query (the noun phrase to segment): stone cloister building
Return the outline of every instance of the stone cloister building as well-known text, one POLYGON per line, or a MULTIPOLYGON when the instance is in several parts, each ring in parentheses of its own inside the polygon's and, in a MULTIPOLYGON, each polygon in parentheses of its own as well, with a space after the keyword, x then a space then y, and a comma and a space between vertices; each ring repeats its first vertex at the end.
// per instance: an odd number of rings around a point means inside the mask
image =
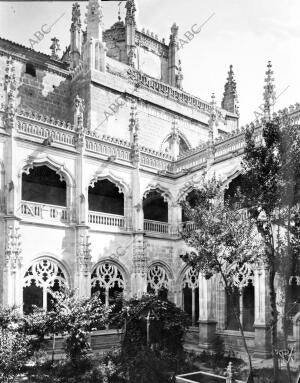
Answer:
MULTIPOLYGON (((79 4, 73 5, 69 45, 61 57, 57 56, 59 40, 52 38, 51 56, 4 39, 0 39, 0 295, 1 305, 19 305, 27 313, 33 304, 50 310, 52 303, 52 294, 64 286, 78 289, 80 296, 87 296, 100 290, 103 301, 108 305, 114 302, 116 292, 122 292, 126 297, 139 296, 145 292, 156 292, 163 287, 168 290, 168 297, 190 314, 192 325, 186 341, 200 348, 210 348, 215 332, 223 337, 228 347, 243 348, 230 308, 232 304, 239 305, 249 347, 262 357, 270 354, 270 334, 267 327, 270 316, 268 292, 266 288, 267 270, 264 266, 258 267, 241 294, 229 301, 218 278, 206 280, 184 264, 179 256, 187 250, 180 236, 181 225, 191 225, 183 214, 179 202, 192 197, 193 190, 201 187, 202 177, 220 177, 224 183, 224 191, 237 184, 241 169, 241 156, 243 152, 244 129, 239 127, 238 103, 233 70, 230 66, 221 107, 217 105, 214 95, 209 103, 185 92, 182 86, 183 75, 178 52, 178 26, 173 24, 168 41, 137 27, 135 0, 126 1, 126 19, 117 21, 109 30, 102 30, 101 0, 90 0, 87 6, 86 25, 82 24, 79 4)), ((298 104, 289 111, 298 119, 300 109, 298 104)), ((261 139, 261 125, 256 121, 257 140, 261 139)))

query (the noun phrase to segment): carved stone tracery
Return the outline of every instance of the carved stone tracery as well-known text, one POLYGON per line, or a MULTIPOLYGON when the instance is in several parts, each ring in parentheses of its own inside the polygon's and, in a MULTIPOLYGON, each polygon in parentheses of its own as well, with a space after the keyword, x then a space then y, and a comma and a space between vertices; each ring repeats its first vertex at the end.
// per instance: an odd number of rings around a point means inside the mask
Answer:
POLYGON ((65 274, 61 268, 57 263, 49 259, 41 259, 34 262, 29 268, 25 274, 23 282, 23 287, 29 287, 34 283, 37 287, 41 287, 43 290, 52 295, 54 293, 52 289, 57 282, 60 288, 66 288, 68 285, 65 274))
POLYGON ((147 277, 147 282, 150 288, 154 290, 156 294, 157 294, 160 289, 164 288, 169 289, 170 287, 170 283, 169 278, 167 272, 164 268, 157 264, 152 266, 151 267, 148 272, 147 277))
POLYGON ((188 287, 192 289, 192 290, 196 290, 199 286, 199 274, 195 268, 191 267, 187 269, 184 275, 182 282, 182 288, 188 287))
POLYGON ((101 288, 108 290, 117 286, 121 288, 125 289, 126 286, 124 277, 122 273, 116 265, 106 262, 97 266, 93 272, 91 282, 92 287, 96 287, 97 285, 101 288))

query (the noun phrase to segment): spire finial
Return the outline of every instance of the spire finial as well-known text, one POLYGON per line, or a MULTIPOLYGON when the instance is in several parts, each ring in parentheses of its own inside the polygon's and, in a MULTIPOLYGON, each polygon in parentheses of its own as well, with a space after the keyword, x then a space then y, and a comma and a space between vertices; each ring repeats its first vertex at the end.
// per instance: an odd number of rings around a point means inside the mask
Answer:
POLYGON ((125 23, 127 24, 136 25, 136 21, 135 17, 136 9, 135 0, 127 0, 125 7, 126 7, 126 14, 125 23))
POLYGON ((75 2, 72 7, 72 18, 71 31, 73 31, 77 29, 78 27, 80 30, 81 26, 81 15, 80 6, 78 2, 75 2))
POLYGON ((118 5, 118 20, 120 23, 121 19, 121 6, 122 2, 120 1, 118 5))
POLYGON ((60 49, 59 39, 58 39, 55 37, 54 37, 51 39, 52 43, 50 47, 51 51, 52 51, 51 56, 52 59, 57 59, 59 58, 57 54, 58 51, 62 49, 60 49))
POLYGON ((275 89, 274 78, 273 76, 274 74, 271 61, 268 61, 266 74, 265 81, 263 97, 264 99, 264 108, 265 118, 270 119, 271 117, 271 106, 275 104, 274 103, 276 99, 276 94, 275 89))
POLYGON ((175 22, 174 22, 171 28, 170 43, 176 43, 177 41, 178 36, 178 32, 179 28, 175 22))
POLYGON ((89 2, 87 8, 86 18, 87 26, 87 41, 89 41, 91 37, 101 41, 102 41, 102 36, 103 16, 101 2, 101 0, 89 0, 89 2))
POLYGON ((227 81, 224 88, 223 100, 222 101, 221 107, 229 112, 239 115, 238 104, 238 100, 236 86, 236 82, 234 78, 233 65, 230 65, 228 73, 227 81))

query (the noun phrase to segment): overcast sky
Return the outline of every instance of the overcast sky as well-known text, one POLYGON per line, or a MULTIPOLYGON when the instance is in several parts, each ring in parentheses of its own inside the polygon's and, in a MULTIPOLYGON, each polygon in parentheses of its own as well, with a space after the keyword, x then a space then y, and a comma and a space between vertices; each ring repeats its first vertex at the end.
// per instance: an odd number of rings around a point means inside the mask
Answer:
MULTIPOLYGON (((201 25, 210 15, 214 14, 194 39, 180 51, 184 77, 184 89, 189 92, 209 101, 212 92, 215 92, 219 104, 221 100, 229 66, 233 65, 237 84, 242 124, 251 122, 262 101, 264 77, 267 61, 272 60, 277 94, 282 93, 277 101, 275 110, 300 101, 300 20, 300 0, 294 0, 219 0, 137 0, 138 11, 137 20, 139 29, 144 27, 169 41, 170 28, 174 21, 178 24, 180 38, 195 24, 201 25)), ((69 44, 70 26, 72 2, 53 1, 31 2, 11 2, 0 2, 0 36, 30 47, 29 39, 45 24, 51 25, 60 18, 43 40, 34 46, 35 49, 50 54, 51 37, 59 37, 62 50, 69 44)), ((103 3, 105 29, 109 27, 117 20, 118 1, 103 3)), ((80 2, 82 14, 84 17, 87 2, 80 2)), ((124 19, 124 4, 121 8, 122 19, 124 19)))

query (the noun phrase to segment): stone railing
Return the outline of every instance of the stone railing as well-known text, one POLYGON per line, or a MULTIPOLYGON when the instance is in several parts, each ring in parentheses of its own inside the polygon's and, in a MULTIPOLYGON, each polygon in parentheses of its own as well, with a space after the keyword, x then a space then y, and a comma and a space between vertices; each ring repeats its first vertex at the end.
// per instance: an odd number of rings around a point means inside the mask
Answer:
POLYGON ((74 147, 75 141, 75 133, 63 128, 55 128, 44 125, 32 123, 24 120, 17 120, 17 128, 19 133, 28 135, 34 137, 44 139, 51 137, 53 141, 58 143, 74 147))
POLYGON ((69 217, 68 216, 68 209, 65 207, 55 205, 51 205, 42 203, 38 203, 29 201, 21 201, 20 208, 20 212, 23 217, 32 218, 48 221, 63 222, 67 222, 69 217))
POLYGON ((148 232, 157 233, 161 234, 170 235, 171 233, 171 225, 168 223, 158 221, 148 220, 145 219, 144 222, 144 230, 148 232))
POLYGON ((99 212, 89 211, 88 216, 88 221, 90 224, 107 226, 119 228, 125 229, 125 217, 121 215, 116 215, 105 213, 99 212))
POLYGON ((130 162, 131 154, 130 144, 127 141, 107 136, 98 137, 89 135, 86 135, 86 151, 94 153, 111 157, 115 157, 115 159, 122 160, 130 162))
MULTIPOLYGON (((211 104, 200 99, 182 90, 178 89, 149 76, 142 72, 129 68, 127 72, 128 77, 135 83, 139 83, 143 87, 160 94, 164 97, 166 97, 177 102, 185 105, 202 111, 203 112, 210 113, 212 109, 211 104)), ((217 110, 217 115, 221 118, 222 114, 221 110, 217 110)))

